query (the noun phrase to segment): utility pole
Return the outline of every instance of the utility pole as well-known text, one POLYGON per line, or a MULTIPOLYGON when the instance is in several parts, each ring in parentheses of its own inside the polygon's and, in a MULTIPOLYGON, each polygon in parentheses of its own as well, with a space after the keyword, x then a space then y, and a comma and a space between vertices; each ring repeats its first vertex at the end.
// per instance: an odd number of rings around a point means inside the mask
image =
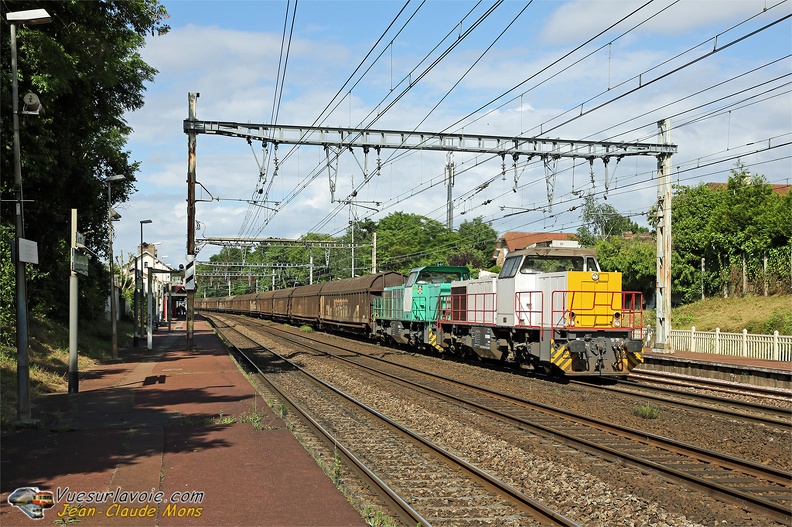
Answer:
MULTIPOLYGON (((195 242, 195 195, 196 173, 196 133, 192 130, 188 135, 188 173, 187 181, 188 185, 187 210, 187 273, 191 271, 194 278, 195 242)), ((187 350, 192 349, 194 332, 194 314, 195 281, 184 282, 187 295, 186 318, 187 344, 187 350)), ((199 93, 188 93, 189 116, 188 121, 196 121, 196 103, 199 93)))
POLYGON ((377 274, 377 235, 375 231, 372 235, 372 271, 371 269, 372 274, 377 274))
POLYGON ((446 168, 447 199, 447 228, 452 231, 453 228, 453 191, 455 172, 455 165, 453 152, 448 152, 446 156, 447 161, 446 168))
MULTIPOLYGON (((656 322, 656 340, 655 347, 659 352, 670 352, 670 344, 669 340, 670 330, 671 295, 671 264, 672 246, 671 229, 672 197, 671 152, 664 152, 657 155, 658 163, 657 213, 658 218, 657 233, 656 322)), ((671 133, 671 122, 669 118, 658 122, 658 143, 670 145, 671 133)))
POLYGON ((78 278, 76 270, 78 254, 77 209, 71 209, 71 244, 70 249, 71 265, 69 283, 69 352, 68 393, 79 393, 78 349, 78 278))

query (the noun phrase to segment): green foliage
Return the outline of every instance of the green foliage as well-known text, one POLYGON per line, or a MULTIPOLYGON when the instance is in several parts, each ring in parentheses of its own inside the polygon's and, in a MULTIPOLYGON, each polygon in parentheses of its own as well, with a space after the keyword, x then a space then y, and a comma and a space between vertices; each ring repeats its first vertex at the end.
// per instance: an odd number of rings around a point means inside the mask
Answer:
POLYGON ((788 310, 776 309, 771 313, 770 318, 750 325, 746 328, 750 333, 773 334, 776 330, 781 335, 792 335, 792 310, 788 310))
POLYGON ((350 246, 356 246, 354 268, 356 277, 371 271, 371 252, 366 246, 372 242, 373 233, 377 232, 378 270, 406 272, 417 266, 440 264, 467 266, 474 269, 490 267, 498 233, 480 218, 462 223, 457 232, 449 230, 441 223, 419 215, 396 212, 376 222, 365 220, 354 222, 354 235, 351 227, 339 238, 317 233, 308 233, 300 239, 307 241, 333 242, 325 245, 298 242, 294 244, 262 243, 253 250, 234 248, 226 248, 210 258, 211 265, 198 265, 197 274, 204 277, 198 284, 198 296, 219 296, 236 295, 273 289, 281 289, 310 283, 309 263, 313 262, 313 283, 325 282, 339 278, 349 278, 352 274, 352 255, 350 246), (234 272, 239 276, 229 284, 225 278, 214 278, 213 274, 223 275, 227 272, 234 272))
MULTIPOLYGON (((17 27, 19 92, 35 91, 41 99, 46 112, 38 116, 23 116, 20 125, 20 142, 22 177, 25 200, 25 237, 38 243, 39 265, 31 271, 39 274, 28 285, 29 308, 65 321, 68 316, 69 243, 71 228, 71 208, 78 209, 78 231, 88 233, 85 244, 98 255, 106 256, 108 251, 107 222, 107 186, 104 179, 110 175, 123 175, 127 178, 112 185, 113 203, 126 201, 133 190, 139 163, 132 160, 124 147, 131 130, 124 119, 125 112, 142 108, 145 83, 153 81, 156 70, 143 62, 139 54, 149 33, 164 34, 169 28, 164 23, 168 12, 155 0, 133 0, 37 2, 3 0, 3 12, 29 9, 44 5, 53 20, 47 25, 17 27)), ((100 264, 92 260, 89 276, 80 280, 80 316, 83 320, 96 317, 104 308, 110 281, 100 264)), ((0 53, 2 85, 0 106, 3 130, 12 130, 12 111, 10 53, 0 53)), ((13 134, 1 134, 3 154, 0 160, 0 173, 14 175, 13 134)), ((14 196, 14 177, 5 177, 0 180, 0 191, 4 200, 14 196)), ((4 205, 0 211, 0 224, 13 225, 14 207, 4 205)), ((1 44, 4 51, 10 49, 9 32, 3 31, 1 44)))
POLYGON ((381 260, 381 269, 398 271, 407 274, 413 267, 435 264, 446 260, 447 247, 451 246, 452 233, 440 222, 415 214, 396 212, 379 221, 378 226, 378 245, 381 249, 377 258, 381 260))
POLYGON ((467 266, 472 269, 487 268, 491 266, 493 253, 499 234, 487 223, 483 221, 480 216, 470 221, 465 221, 459 227, 457 233, 459 240, 456 247, 468 249, 466 250, 450 254, 447 260, 448 265, 467 266))
POLYGON ((774 192, 761 176, 751 175, 743 165, 738 163, 726 185, 718 187, 703 184, 695 187, 679 187, 676 191, 672 203, 674 261, 672 265, 674 295, 687 302, 700 298, 703 284, 705 296, 751 292, 742 290, 742 270, 744 261, 748 280, 757 292, 762 290, 766 281, 770 293, 782 291, 786 288, 792 237, 792 199, 789 192, 783 197, 774 192), (768 262, 767 272, 763 271, 765 256, 768 262), (704 258, 704 271, 700 270, 704 258))
POLYGON ((582 246, 594 246, 598 240, 605 240, 615 237, 622 237, 625 232, 647 232, 646 228, 641 227, 630 219, 622 215, 612 206, 608 204, 598 204, 592 194, 585 195, 581 216, 583 224, 576 233, 582 246))
POLYGON ((4 263, 0 267, 0 344, 5 344, 10 346, 14 338, 14 328, 16 319, 15 314, 15 267, 11 262, 11 247, 14 235, 12 226, 0 225, 0 260, 4 263))
POLYGON ((643 293, 645 298, 650 297, 653 293, 656 280, 656 244, 653 239, 647 240, 636 238, 626 239, 622 237, 613 236, 607 239, 601 239, 596 242, 596 248, 600 266, 607 271, 621 271, 623 281, 622 286, 625 291, 639 291, 643 293))

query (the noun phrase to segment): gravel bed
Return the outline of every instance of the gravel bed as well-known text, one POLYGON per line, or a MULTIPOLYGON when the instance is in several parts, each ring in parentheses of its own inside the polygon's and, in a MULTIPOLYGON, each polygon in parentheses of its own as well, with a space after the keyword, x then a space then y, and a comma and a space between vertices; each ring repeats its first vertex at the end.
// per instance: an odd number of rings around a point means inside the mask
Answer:
MULTIPOLYGON (((419 433, 443 445, 451 451, 508 482, 526 494, 584 525, 671 526, 778 525, 771 521, 697 493, 687 491, 657 476, 605 461, 543 437, 524 432, 505 431, 504 425, 484 416, 418 394, 350 368, 335 360, 301 354, 297 357, 307 368, 320 372, 322 377, 419 433)), ((701 412, 681 409, 657 403, 661 416, 653 421, 634 416, 633 410, 642 403, 640 397, 603 393, 595 389, 548 382, 425 356, 399 352, 325 335, 329 341, 370 352, 375 351, 414 367, 503 391, 579 413, 741 457, 789 469, 789 433, 772 427, 745 424, 734 420, 703 418, 701 412)), ((288 344, 272 338, 267 344, 288 354, 288 344)))

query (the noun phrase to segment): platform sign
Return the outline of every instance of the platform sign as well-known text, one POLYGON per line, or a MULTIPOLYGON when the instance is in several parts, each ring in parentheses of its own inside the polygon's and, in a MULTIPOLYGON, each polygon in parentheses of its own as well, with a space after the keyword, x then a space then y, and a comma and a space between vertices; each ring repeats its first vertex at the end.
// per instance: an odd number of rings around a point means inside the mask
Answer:
POLYGON ((33 264, 38 264, 39 262, 38 258, 37 243, 33 241, 22 238, 19 238, 18 249, 19 247, 18 257, 20 261, 33 264))
POLYGON ((72 248, 72 255, 71 268, 73 272, 88 276, 88 269, 89 255, 82 253, 78 248, 72 248))

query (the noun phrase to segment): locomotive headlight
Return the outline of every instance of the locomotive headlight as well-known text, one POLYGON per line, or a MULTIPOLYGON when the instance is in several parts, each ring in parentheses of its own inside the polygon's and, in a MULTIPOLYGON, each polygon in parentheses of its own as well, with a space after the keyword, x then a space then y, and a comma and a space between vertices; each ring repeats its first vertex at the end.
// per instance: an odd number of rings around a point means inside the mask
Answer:
POLYGON ((594 281, 597 281, 599 278, 599 274, 597 272, 593 272, 591 275, 591 279, 594 281))
POLYGON ((613 324, 614 327, 621 327, 621 313, 619 312, 615 312, 613 316, 614 317, 613 324))
POLYGON ((574 312, 570 311, 568 315, 568 326, 573 327, 575 326, 575 321, 576 315, 574 312))

